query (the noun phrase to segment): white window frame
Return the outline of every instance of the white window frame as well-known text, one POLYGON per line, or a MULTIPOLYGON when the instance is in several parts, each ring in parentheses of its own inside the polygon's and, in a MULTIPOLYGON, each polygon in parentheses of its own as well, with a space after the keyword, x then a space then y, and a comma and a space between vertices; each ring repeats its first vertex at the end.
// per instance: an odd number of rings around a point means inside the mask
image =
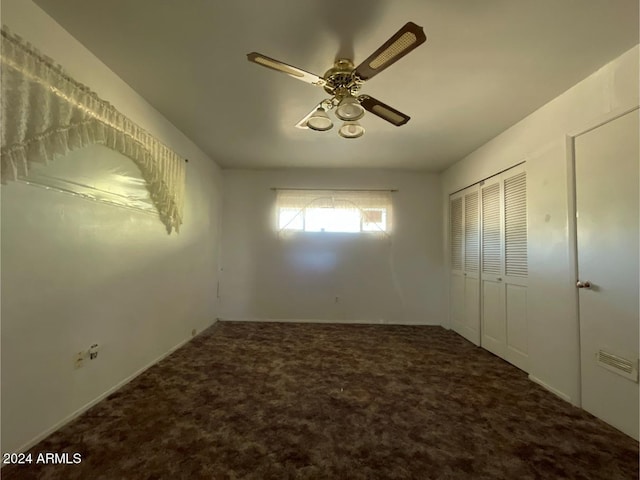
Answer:
POLYGON ((391 190, 337 190, 293 189, 277 189, 276 208, 276 227, 278 232, 323 233, 380 234, 390 235, 392 226, 392 207, 391 190), (337 210, 343 210, 357 211, 359 216, 357 231, 351 229, 341 230, 309 230, 309 217, 317 208, 327 208, 337 210), (381 211, 382 222, 375 222, 367 221, 366 211, 381 211), (299 212, 285 224, 281 219, 281 211, 295 209, 299 212), (373 227, 366 227, 366 225, 373 225, 373 227))

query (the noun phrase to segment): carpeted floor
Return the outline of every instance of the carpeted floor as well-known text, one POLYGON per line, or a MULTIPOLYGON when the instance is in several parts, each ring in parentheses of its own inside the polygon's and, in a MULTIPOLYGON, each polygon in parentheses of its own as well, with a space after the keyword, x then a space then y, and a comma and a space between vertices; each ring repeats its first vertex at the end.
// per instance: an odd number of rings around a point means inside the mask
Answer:
POLYGON ((583 411, 569 405, 528 380, 526 374, 441 327, 427 327, 254 323, 219 323, 31 450, 34 455, 40 452, 80 453, 83 461, 76 465, 37 465, 2 468, 2 479, 349 479, 507 479, 606 479, 638 479, 638 443, 583 411))

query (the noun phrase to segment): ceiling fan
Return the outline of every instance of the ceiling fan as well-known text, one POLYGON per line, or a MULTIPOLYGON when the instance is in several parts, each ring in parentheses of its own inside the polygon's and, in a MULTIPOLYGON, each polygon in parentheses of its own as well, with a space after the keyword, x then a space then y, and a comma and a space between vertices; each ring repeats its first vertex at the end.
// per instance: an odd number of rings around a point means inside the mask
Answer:
POLYGON ((423 28, 409 21, 380 47, 358 66, 354 68, 354 63, 349 59, 337 59, 334 64, 322 77, 255 52, 247 54, 248 60, 255 63, 287 74, 294 78, 323 88, 331 97, 322 101, 295 126, 299 128, 307 128, 318 131, 325 131, 331 129, 333 124, 326 112, 334 108, 336 117, 344 122, 338 133, 344 138, 358 138, 364 134, 364 129, 358 122, 366 110, 396 126, 404 125, 409 121, 410 117, 370 96, 359 94, 362 84, 391 65, 426 41, 423 28))

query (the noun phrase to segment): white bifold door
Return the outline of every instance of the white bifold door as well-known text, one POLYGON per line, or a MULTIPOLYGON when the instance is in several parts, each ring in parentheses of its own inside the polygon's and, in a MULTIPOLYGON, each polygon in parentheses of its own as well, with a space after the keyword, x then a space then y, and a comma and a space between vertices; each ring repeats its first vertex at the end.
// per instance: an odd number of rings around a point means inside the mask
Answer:
POLYGON ((450 197, 450 261, 451 269, 450 282, 450 310, 452 318, 452 326, 455 331, 476 345, 480 345, 480 240, 480 213, 479 186, 475 185, 455 194, 450 197))
POLYGON ((480 292, 481 314, 481 346, 523 370, 528 372, 528 355, 526 310, 527 300, 527 212, 526 172, 523 164, 485 181, 480 188, 481 226, 481 251, 480 292))

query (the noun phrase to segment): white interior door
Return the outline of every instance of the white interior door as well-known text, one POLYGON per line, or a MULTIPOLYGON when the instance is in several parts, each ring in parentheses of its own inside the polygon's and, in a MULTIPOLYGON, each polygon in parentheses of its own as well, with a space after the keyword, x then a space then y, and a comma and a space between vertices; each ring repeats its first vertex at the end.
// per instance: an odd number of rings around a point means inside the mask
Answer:
POLYGON ((464 330, 463 335, 476 345, 480 345, 480 299, 479 295, 480 263, 480 208, 478 187, 474 186, 466 190, 464 194, 464 270, 464 330))
POLYGON ((527 208, 526 173, 524 163, 487 180, 481 188, 482 221, 481 264, 481 322, 482 328, 481 345, 488 350, 524 370, 528 372, 527 284, 528 271, 527 256, 527 208))
POLYGON ((479 195, 477 186, 473 186, 450 196, 450 262, 451 266, 450 277, 451 284, 450 293, 450 308, 453 330, 477 345, 480 345, 480 323, 479 274, 480 254, 479 195))
POLYGON ((500 176, 487 180, 481 188, 482 220, 481 290, 481 298, 482 312, 481 319, 482 327, 481 346, 504 359, 506 355, 506 319, 504 278, 504 236, 502 180, 500 176))
POLYGON ((579 283, 579 293, 582 403, 583 408, 636 439, 639 433, 639 393, 637 379, 638 366, 639 316, 638 298, 639 286, 639 130, 638 111, 636 110, 575 138, 577 233, 579 283))
POLYGON ((464 235, 463 228, 463 200, 462 195, 457 194, 450 197, 449 214, 450 212, 449 225, 450 275, 450 311, 452 326, 453 330, 461 334, 464 329, 464 270, 463 239, 464 235))
POLYGON ((505 264, 504 271, 506 338, 505 359, 523 370, 528 372, 528 343, 527 308, 528 265, 527 254, 527 209, 526 174, 524 165, 513 168, 503 174, 504 182, 504 260, 505 264))

